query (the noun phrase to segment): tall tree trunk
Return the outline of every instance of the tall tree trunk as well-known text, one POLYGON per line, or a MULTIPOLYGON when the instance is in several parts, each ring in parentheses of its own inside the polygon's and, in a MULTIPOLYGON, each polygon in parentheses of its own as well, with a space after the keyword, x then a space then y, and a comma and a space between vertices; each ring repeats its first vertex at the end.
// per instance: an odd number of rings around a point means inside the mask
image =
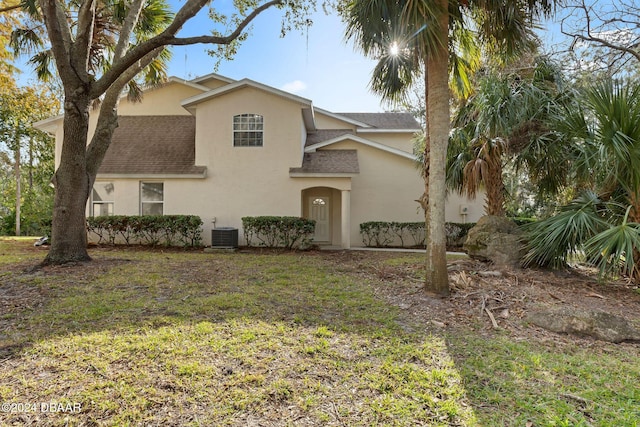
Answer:
POLYGON ((502 168, 501 159, 499 158, 493 161, 488 162, 488 171, 485 188, 486 188, 486 214, 496 216, 505 216, 505 211, 504 207, 505 203, 505 193, 504 182, 502 178, 502 168))
POLYGON ((28 170, 28 181, 29 185, 28 190, 30 193, 33 189, 33 169, 34 163, 33 165, 34 155, 34 150, 33 146, 34 142, 33 140, 33 136, 31 136, 29 140, 29 147, 28 170))
POLYGON ((19 131, 18 133, 19 126, 16 121, 15 136, 15 167, 16 189, 15 219, 15 235, 20 237, 21 233, 21 196, 21 161, 20 142, 19 131))
POLYGON ((446 167, 446 157, 449 133, 449 123, 450 119, 449 108, 448 65, 448 27, 447 0, 439 0, 443 11, 438 20, 442 37, 439 49, 427 58, 426 64, 427 82, 427 123, 429 147, 429 180, 428 184, 429 204, 428 224, 429 236, 427 247, 425 290, 429 293, 444 296, 449 295, 449 290, 446 255, 445 209, 446 187, 445 179, 446 167))
POLYGON ((43 264, 61 264, 71 262, 90 260, 87 250, 86 213, 86 205, 90 190, 90 179, 86 169, 86 148, 89 117, 89 110, 90 100, 85 90, 79 89, 65 96, 64 136, 60 164, 54 176, 55 193, 51 239, 51 247, 43 264))
MULTIPOLYGON (((630 202, 632 206, 629 212, 628 222, 633 222, 640 223, 640 193, 630 193, 630 202)), ((640 252, 637 248, 633 251, 633 255, 634 265, 633 270, 631 274, 631 279, 634 284, 640 284, 640 252)))

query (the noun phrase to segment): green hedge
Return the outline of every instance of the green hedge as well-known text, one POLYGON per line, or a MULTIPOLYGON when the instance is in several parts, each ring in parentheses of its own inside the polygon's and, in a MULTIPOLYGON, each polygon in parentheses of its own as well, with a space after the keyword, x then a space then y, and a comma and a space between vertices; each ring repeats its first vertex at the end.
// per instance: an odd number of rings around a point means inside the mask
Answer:
MULTIPOLYGON (((425 222, 396 222, 372 221, 360 224, 360 230, 365 246, 372 247, 387 247, 391 246, 410 247, 424 247, 426 243, 425 238, 425 222)), ((445 225, 448 246, 458 246, 467 234, 469 229, 473 227, 476 223, 455 223, 447 222, 445 225)))
POLYGON ((296 217, 280 216, 259 216, 255 217, 243 217, 242 220, 244 235, 247 246, 280 247, 291 249, 306 249, 310 247, 315 229, 315 221, 313 220, 296 217))
POLYGON ((112 216, 106 216, 88 217, 87 222, 87 231, 98 235, 98 243, 104 243, 115 244, 119 242, 126 244, 160 245, 171 246, 196 247, 202 245, 202 221, 199 216, 189 215, 175 215, 131 216, 116 215, 112 216))

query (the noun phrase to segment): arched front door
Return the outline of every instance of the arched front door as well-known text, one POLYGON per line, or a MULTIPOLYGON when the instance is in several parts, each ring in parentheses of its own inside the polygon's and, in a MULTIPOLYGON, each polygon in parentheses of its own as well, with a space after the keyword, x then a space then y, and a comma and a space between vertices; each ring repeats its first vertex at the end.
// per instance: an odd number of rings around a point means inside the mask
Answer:
POLYGON ((326 196, 313 196, 309 198, 309 218, 316 221, 314 237, 314 242, 329 242, 331 237, 330 208, 330 198, 326 196))

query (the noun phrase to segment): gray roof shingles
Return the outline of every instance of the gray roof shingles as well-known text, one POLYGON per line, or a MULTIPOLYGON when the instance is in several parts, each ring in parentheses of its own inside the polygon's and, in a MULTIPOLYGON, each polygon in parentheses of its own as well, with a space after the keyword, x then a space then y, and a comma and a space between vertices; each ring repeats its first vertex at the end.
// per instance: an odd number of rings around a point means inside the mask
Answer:
POLYGON ((321 142, 328 141, 341 136, 346 135, 354 135, 353 131, 349 129, 321 129, 323 130, 318 130, 312 133, 307 133, 307 139, 305 145, 307 147, 321 142))
POLYGON ((186 116, 122 116, 118 118, 119 127, 115 130, 111 144, 99 169, 98 174, 118 174, 141 175, 168 174, 204 174, 206 167, 202 166, 195 166, 195 117, 186 116))
POLYGON ((420 129, 420 125, 410 113, 394 112, 388 112, 384 113, 337 113, 337 114, 369 125, 375 128, 382 129, 420 129))
POLYGON ((290 168, 290 173, 294 173, 311 174, 315 173, 332 174, 355 174, 359 173, 359 167, 357 154, 357 150, 322 150, 305 154, 302 163, 302 167, 298 168, 290 168))

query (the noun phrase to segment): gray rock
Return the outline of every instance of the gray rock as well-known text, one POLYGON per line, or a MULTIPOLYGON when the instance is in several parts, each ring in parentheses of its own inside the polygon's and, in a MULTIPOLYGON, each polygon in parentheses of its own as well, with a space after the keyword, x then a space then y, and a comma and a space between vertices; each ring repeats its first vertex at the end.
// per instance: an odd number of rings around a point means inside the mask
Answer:
POLYGON ((514 222, 507 218, 495 216, 483 216, 469 232, 463 248, 471 258, 486 261, 490 261, 499 266, 519 266, 523 255, 522 242, 522 233, 514 222))
POLYGON ((625 318, 601 311, 572 309, 566 308, 553 310, 533 312, 527 316, 527 321, 535 325, 553 332, 570 334, 574 335, 591 337, 596 339, 614 343, 619 343, 625 341, 640 341, 640 331, 634 328, 625 318))

